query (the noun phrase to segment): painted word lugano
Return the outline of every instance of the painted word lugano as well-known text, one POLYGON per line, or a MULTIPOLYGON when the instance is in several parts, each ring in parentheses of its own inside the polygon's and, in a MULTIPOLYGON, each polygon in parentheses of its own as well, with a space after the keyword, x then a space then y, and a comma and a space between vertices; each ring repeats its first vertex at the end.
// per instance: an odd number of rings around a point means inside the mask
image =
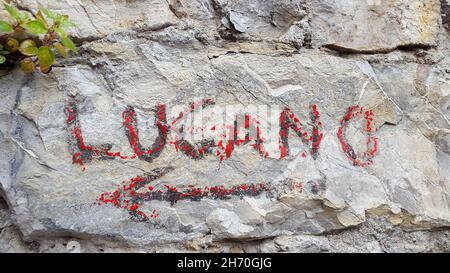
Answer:
MULTIPOLYGON (((239 115, 232 114, 231 119, 220 124, 200 124, 189 127, 186 119, 196 112, 213 107, 215 103, 210 98, 191 103, 173 115, 172 120, 168 120, 166 105, 160 103, 154 110, 154 124, 159 132, 150 147, 145 147, 140 140, 137 113, 133 107, 126 107, 121 116, 123 131, 128 140, 132 154, 127 155, 112 151, 112 144, 94 145, 85 142, 80 121, 77 96, 68 97, 65 111, 67 116, 66 122, 69 132, 69 147, 73 163, 81 166, 84 172, 86 163, 93 160, 142 160, 150 163, 160 156, 167 145, 171 145, 188 158, 194 160, 201 160, 208 156, 217 156, 220 162, 231 157, 238 146, 249 145, 264 159, 269 158, 268 140, 258 116, 245 111, 239 115), (210 137, 194 140, 188 136, 197 131, 206 131, 217 133, 210 137)), ((148 175, 134 177, 121 183, 115 191, 102 193, 98 199, 98 204, 111 204, 116 207, 127 210, 134 221, 155 223, 159 215, 155 209, 146 213, 138 208, 146 201, 164 201, 173 204, 181 200, 199 201, 205 198, 216 199, 227 199, 233 196, 257 196, 272 189, 270 183, 250 183, 227 186, 223 185, 198 187, 193 185, 187 185, 186 189, 182 190, 165 183, 162 188, 155 188, 151 184, 174 169, 169 167, 151 169, 148 175)), ((378 147, 378 139, 374 136, 373 119, 373 112, 356 105, 349 108, 341 120, 336 134, 343 153, 354 166, 364 167, 372 164, 378 147), (362 152, 356 152, 346 136, 351 121, 357 122, 363 120, 362 130, 367 134, 367 150, 362 152)), ((292 110, 286 107, 269 116, 276 125, 273 130, 277 140, 278 155, 277 159, 282 160, 290 155, 289 136, 297 136, 315 161, 319 157, 320 145, 324 136, 319 108, 316 104, 311 104, 309 114, 308 128, 292 110)), ((303 189, 303 184, 293 181, 291 187, 295 190, 303 189)), ((308 154, 304 152, 300 155, 305 158, 308 154)))
MULTIPOLYGON (((129 155, 124 155, 119 152, 111 151, 112 145, 107 143, 100 145, 91 145, 85 142, 80 124, 76 97, 72 96, 67 101, 66 111, 67 117, 67 125, 71 136, 69 141, 73 162, 85 168, 85 163, 95 159, 107 160, 120 159, 124 160, 139 159, 150 163, 160 156, 167 145, 172 145, 177 151, 194 160, 200 160, 209 155, 216 156, 222 161, 231 157, 236 148, 243 145, 250 145, 264 158, 269 157, 269 152, 264 148, 267 141, 263 136, 260 121, 255 117, 247 113, 242 114, 240 118, 236 116, 230 124, 220 125, 213 124, 208 130, 215 131, 220 127, 222 131, 218 133, 216 138, 206 138, 196 142, 192 142, 186 137, 187 133, 200 130, 205 130, 204 126, 194 127, 187 129, 185 125, 178 126, 188 115, 215 104, 213 100, 207 99, 192 103, 182 111, 172 121, 168 121, 165 104, 158 105, 155 110, 155 126, 158 130, 158 134, 151 147, 144 147, 140 140, 137 115, 133 107, 127 107, 122 114, 123 129, 133 153, 129 155)), ((374 136, 373 119, 373 112, 356 105, 349 108, 340 122, 340 125, 336 134, 342 151, 353 165, 363 167, 373 164, 378 145, 378 139, 374 136), (363 129, 367 135, 367 150, 363 152, 356 152, 347 137, 347 129, 350 123, 360 117, 365 121, 363 129)), ((320 119, 320 114, 317 104, 312 104, 310 108, 309 132, 303 123, 289 107, 283 108, 276 120, 278 124, 277 132, 279 155, 278 159, 283 159, 290 155, 289 140, 291 130, 308 148, 313 159, 317 159, 319 155, 320 145, 324 136, 320 119)))

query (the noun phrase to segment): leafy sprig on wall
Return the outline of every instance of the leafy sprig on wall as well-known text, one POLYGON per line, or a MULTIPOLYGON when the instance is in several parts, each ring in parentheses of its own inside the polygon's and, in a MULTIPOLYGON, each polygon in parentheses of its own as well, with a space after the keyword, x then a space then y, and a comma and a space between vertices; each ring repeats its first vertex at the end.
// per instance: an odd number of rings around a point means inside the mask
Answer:
POLYGON ((74 43, 68 35, 67 30, 76 26, 70 21, 68 16, 53 12, 41 5, 36 13, 17 9, 17 8, 7 3, 3 3, 3 7, 7 12, 9 17, 4 20, 0 17, 0 65, 5 64, 19 64, 22 71, 26 73, 32 73, 38 66, 42 73, 50 73, 57 54, 67 59, 70 51, 77 53, 77 49, 74 43))

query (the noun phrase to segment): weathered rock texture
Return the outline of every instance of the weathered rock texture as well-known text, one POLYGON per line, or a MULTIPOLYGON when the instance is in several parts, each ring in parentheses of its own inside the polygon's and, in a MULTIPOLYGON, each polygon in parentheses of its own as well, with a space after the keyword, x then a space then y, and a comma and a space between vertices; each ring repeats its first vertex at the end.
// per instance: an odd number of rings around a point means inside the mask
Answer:
MULTIPOLYGON (((15 69, 0 79, 0 192, 6 202, 0 206, 0 251, 67 251, 80 247, 81 251, 182 251, 407 252, 450 251, 450 76, 449 2, 445 0, 295 0, 291 1, 221 0, 151 0, 145 1, 83 0, 39 1, 51 9, 69 15, 78 26, 71 34, 80 47, 80 54, 58 62, 50 74, 25 75, 15 69), (158 156, 134 157, 126 115, 132 108, 141 146, 150 148, 158 137, 157 106, 165 103, 168 125, 179 115, 171 110, 180 105, 187 107, 197 98, 212 99, 216 106, 237 105, 243 106, 258 105, 289 107, 310 132, 310 109, 313 104, 320 113, 322 140, 316 154, 291 131, 289 135, 289 153, 284 158, 278 142, 279 134, 267 139, 265 157, 250 146, 235 147, 231 156, 221 161, 215 152, 194 160, 167 141, 158 156), (349 107, 356 105, 373 113, 373 133, 368 129, 364 115, 352 122, 346 133, 353 150, 361 155, 367 148, 367 134, 377 140, 377 148, 364 165, 346 154, 338 136, 349 107), (243 184, 251 188, 223 198, 177 198, 178 194, 192 189, 224 185, 227 189, 243 184), (137 193, 130 193, 131 204, 106 202, 100 194, 128 186, 134 177, 144 177, 136 183, 148 183, 137 193), (83 148, 74 136, 75 125, 80 127, 85 144, 129 157, 93 152, 83 148), (166 194, 164 198, 137 198, 137 194, 158 190, 166 194)), ((16 1, 20 8, 33 10, 38 6, 34 0, 16 1)))

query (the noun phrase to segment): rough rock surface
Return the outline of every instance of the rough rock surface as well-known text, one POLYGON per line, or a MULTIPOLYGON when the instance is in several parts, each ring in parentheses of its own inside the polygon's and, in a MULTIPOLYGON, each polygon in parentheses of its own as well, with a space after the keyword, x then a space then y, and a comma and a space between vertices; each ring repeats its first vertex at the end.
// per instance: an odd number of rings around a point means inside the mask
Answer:
MULTIPOLYGON (((450 72, 449 3, 445 0, 367 0, 359 1, 315 0, 276 1, 236 0, 155 0, 148 1, 78 0, 53 1, 40 0, 51 9, 69 15, 78 26, 71 34, 80 47, 80 54, 58 62, 49 75, 25 75, 15 69, 0 78, 0 193, 5 201, 0 203, 0 252, 111 251, 349 252, 450 252, 450 72), (291 130, 289 134, 289 153, 284 154, 280 146, 281 134, 265 135, 263 156, 249 145, 237 146, 221 160, 219 150, 195 158, 167 139, 164 148, 149 155, 137 156, 127 118, 131 116, 141 147, 151 147, 161 139, 162 127, 157 121, 161 104, 165 104, 167 125, 173 124, 179 115, 178 107, 187 107, 197 99, 211 99, 216 104, 204 110, 233 105, 247 110, 252 106, 288 107, 304 124, 304 131, 312 135, 314 123, 323 135, 319 147, 317 139, 303 141, 291 130), (213 186, 235 187, 236 194, 181 198, 179 193, 213 186), (364 110, 359 117, 350 118, 344 142, 353 145, 346 150, 339 135, 350 107, 357 105, 364 110), (131 200, 128 205, 120 198, 106 203, 102 196, 112 197, 117 188, 131 200), (133 192, 124 189, 133 183, 146 186, 133 192), (75 137, 79 128, 85 144, 75 137), (159 189, 161 198, 148 198, 159 189), (315 113, 320 113, 320 126, 316 124, 315 113)), ((17 5, 23 9, 36 9, 37 3, 32 0, 18 0, 17 5)), ((272 124, 268 116, 259 117, 262 127, 272 124)), ((271 117, 279 121, 280 114, 274 110, 271 117)))
POLYGON ((356 1, 344 1, 334 0, 326 1, 318 0, 311 3, 312 14, 311 21, 312 30, 315 34, 312 39, 314 45, 321 45, 349 51, 364 52, 378 52, 389 51, 399 47, 419 46, 426 47, 435 46, 437 42, 437 36, 439 32, 440 12, 440 1, 404 0, 383 1, 379 0, 356 1))

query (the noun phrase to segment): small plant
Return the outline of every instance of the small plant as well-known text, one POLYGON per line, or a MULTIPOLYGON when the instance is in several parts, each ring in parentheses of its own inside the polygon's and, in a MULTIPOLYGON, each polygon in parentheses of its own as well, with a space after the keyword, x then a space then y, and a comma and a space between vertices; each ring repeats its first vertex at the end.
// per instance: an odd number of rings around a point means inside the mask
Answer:
POLYGON ((67 59, 69 51, 77 52, 76 46, 68 36, 67 29, 76 26, 70 21, 68 16, 56 13, 49 10, 41 5, 39 5, 39 10, 35 13, 19 10, 11 5, 3 3, 4 8, 8 12, 9 18, 5 21, 0 19, 0 65, 5 64, 15 64, 20 63, 21 70, 26 73, 32 73, 38 66, 42 73, 49 73, 55 60, 55 52, 67 59))

